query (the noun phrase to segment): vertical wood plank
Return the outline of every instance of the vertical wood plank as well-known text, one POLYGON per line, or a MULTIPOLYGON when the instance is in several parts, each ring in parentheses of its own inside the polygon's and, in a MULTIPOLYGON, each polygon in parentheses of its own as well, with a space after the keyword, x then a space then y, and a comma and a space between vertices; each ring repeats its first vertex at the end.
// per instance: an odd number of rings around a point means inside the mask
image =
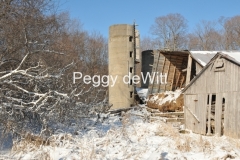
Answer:
POLYGON ((216 96, 215 112, 215 134, 219 136, 221 136, 221 128, 222 112, 222 95, 221 93, 217 93, 216 96))
POLYGON ((192 58, 189 53, 188 60, 187 72, 186 81, 186 85, 188 85, 190 81, 191 75, 192 62, 192 58))
POLYGON ((211 135, 211 104, 212 98, 212 94, 209 94, 209 99, 208 112, 208 130, 207 135, 211 135))
POLYGON ((173 79, 172 78, 171 88, 171 92, 173 89, 173 85, 176 71, 176 66, 174 66, 173 79))

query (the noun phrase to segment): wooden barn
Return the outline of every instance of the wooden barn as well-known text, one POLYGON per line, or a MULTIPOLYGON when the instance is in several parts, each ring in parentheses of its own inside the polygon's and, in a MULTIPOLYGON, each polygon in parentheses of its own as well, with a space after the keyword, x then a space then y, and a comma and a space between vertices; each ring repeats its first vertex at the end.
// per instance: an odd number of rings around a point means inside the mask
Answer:
POLYGON ((166 91, 173 91, 179 88, 184 88, 203 68, 213 57, 218 52, 214 51, 187 51, 189 50, 181 51, 175 51, 157 50, 153 51, 150 50, 143 52, 143 54, 142 71, 145 77, 147 71, 152 73, 152 78, 154 73, 161 73, 167 75, 167 84, 162 84, 158 82, 158 79, 154 78, 152 83, 147 83, 144 87, 148 87, 148 93, 151 94, 158 93, 166 91))
POLYGON ((194 133, 198 133, 204 135, 224 135, 235 138, 240 138, 240 52, 218 52, 211 60, 189 84, 185 88, 183 91, 185 104, 184 108, 185 116, 185 125, 186 129, 192 130, 194 133))

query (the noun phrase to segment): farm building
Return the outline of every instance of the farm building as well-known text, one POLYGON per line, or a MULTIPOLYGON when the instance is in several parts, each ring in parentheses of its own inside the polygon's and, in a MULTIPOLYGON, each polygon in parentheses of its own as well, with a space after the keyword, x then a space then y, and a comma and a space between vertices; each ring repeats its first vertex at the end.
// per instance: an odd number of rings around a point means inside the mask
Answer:
POLYGON ((217 52, 215 51, 177 51, 157 50, 148 50, 142 52, 142 71, 145 78, 150 71, 152 80, 150 81, 146 81, 146 83, 142 82, 142 88, 148 88, 148 94, 159 93, 166 91, 173 91, 179 88, 184 88, 202 69, 211 59, 217 52), (156 78, 156 73, 160 74, 167 75, 165 78, 167 83, 159 83, 159 79, 156 78))
POLYGON ((198 133, 204 135, 224 135, 235 138, 240 138, 240 82, 240 52, 218 52, 211 60, 190 83, 183 89, 184 95, 184 99, 185 105, 184 109, 185 115, 185 125, 186 129, 192 130, 193 132, 198 133))
POLYGON ((121 24, 117 24, 109 27, 109 39, 108 48, 109 64, 108 62, 109 68, 109 75, 116 77, 116 83, 111 87, 109 87, 109 102, 112 106, 111 110, 112 109, 128 108, 134 104, 135 90, 136 86, 133 85, 132 81, 132 77, 135 75, 140 74, 140 67, 138 66, 141 60, 139 45, 140 42, 139 37, 140 39, 139 31, 135 29, 135 25, 121 24), (122 81, 125 75, 129 75, 129 81, 127 85, 122 81))

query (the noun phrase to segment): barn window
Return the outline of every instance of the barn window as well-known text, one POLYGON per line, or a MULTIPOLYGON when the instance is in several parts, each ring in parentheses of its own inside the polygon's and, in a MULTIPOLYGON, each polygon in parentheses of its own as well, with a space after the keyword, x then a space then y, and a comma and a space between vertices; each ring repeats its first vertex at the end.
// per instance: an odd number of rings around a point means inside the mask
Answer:
POLYGON ((134 72, 133 71, 133 67, 130 67, 130 73, 134 72))
POLYGON ((130 98, 132 98, 133 92, 134 91, 130 91, 130 98))
POLYGON ((129 56, 132 57, 133 52, 131 51, 130 50, 129 56))
POLYGON ((215 70, 213 71, 217 72, 220 71, 224 71, 225 70, 224 59, 220 58, 222 59, 217 59, 214 64, 215 70))
POLYGON ((132 42, 133 40, 133 36, 129 36, 129 42, 132 42))

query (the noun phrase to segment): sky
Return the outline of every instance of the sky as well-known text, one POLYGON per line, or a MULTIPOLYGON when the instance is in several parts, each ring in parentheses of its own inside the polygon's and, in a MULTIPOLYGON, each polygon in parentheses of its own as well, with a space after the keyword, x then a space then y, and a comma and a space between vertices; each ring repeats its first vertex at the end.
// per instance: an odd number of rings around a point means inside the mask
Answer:
POLYGON ((150 28, 154 24, 155 18, 160 16, 164 16, 171 13, 179 13, 188 20, 188 31, 194 31, 197 24, 204 20, 216 21, 222 16, 227 17, 231 17, 236 15, 240 15, 240 0, 59 0, 59 12, 65 11, 69 11, 70 18, 74 19, 78 19, 83 25, 83 29, 92 32, 96 31, 100 33, 105 37, 108 38, 108 34, 109 26, 116 24, 133 24, 135 20, 137 28, 140 32, 141 37, 151 36, 150 28))

